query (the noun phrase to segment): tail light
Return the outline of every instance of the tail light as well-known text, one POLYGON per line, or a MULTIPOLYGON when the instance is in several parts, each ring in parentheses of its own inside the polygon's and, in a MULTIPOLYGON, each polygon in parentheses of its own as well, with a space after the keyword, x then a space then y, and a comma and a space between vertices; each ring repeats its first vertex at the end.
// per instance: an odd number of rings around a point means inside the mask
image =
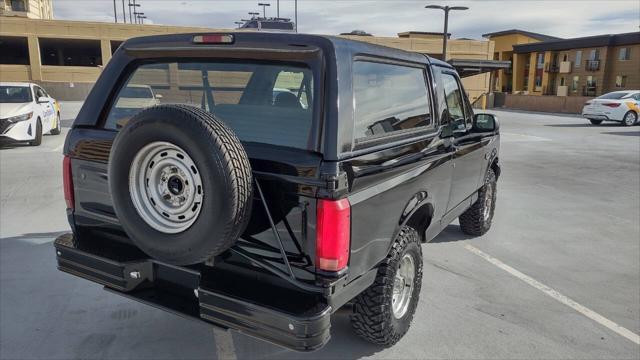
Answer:
POLYGON ((601 105, 613 108, 616 108, 620 106, 620 103, 604 103, 601 105))
POLYGON ((324 200, 320 199, 317 204, 316 241, 316 267, 321 270, 334 272, 344 269, 347 265, 349 259, 350 243, 350 205, 348 199, 334 200, 324 200))
POLYGON ((65 156, 63 160, 63 182, 64 196, 66 203, 67 208, 74 209, 74 195, 72 175, 71 165, 71 161, 69 157, 65 156))

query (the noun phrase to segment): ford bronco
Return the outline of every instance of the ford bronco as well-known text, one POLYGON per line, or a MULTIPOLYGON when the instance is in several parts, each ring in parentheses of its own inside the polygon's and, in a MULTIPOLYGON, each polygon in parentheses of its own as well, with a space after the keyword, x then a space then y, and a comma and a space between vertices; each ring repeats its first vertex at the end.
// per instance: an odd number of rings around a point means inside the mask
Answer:
POLYGON ((63 163, 64 193, 72 232, 61 236, 54 241, 59 270, 100 284, 112 292, 188 317, 231 329, 289 348, 304 351, 321 348, 330 338, 330 316, 338 309, 347 305, 355 332, 371 342, 391 346, 408 331, 418 305, 423 269, 421 244, 430 241, 457 218, 464 233, 479 236, 489 231, 494 213, 498 176, 499 127, 493 114, 474 114, 455 69, 447 63, 419 54, 334 37, 307 35, 239 32, 235 33, 163 35, 130 39, 118 49, 88 96, 67 137, 63 163), (156 99, 133 106, 130 89, 152 88, 156 99))

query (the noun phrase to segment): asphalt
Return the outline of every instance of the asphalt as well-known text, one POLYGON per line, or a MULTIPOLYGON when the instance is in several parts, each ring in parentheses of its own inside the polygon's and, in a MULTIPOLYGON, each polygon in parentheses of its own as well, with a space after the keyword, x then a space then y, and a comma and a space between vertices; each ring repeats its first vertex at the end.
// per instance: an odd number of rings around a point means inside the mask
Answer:
MULTIPOLYGON (((62 136, 45 136, 39 148, 20 146, 0 149, 0 359, 48 358, 67 359, 172 359, 176 358, 241 359, 269 358, 348 359, 366 358, 549 359, 640 359, 640 346, 631 340, 640 333, 640 127, 625 128, 615 124, 592 126, 578 117, 497 111, 502 127, 502 176, 499 181, 497 207, 493 228, 484 237, 470 238, 462 234, 455 222, 430 244, 424 244, 424 277, 419 305, 411 330, 397 345, 387 348, 371 345, 352 334, 345 309, 332 316, 332 341, 321 350, 308 354, 295 353, 235 332, 223 332, 106 292, 99 286, 57 271, 52 241, 56 234, 68 231, 62 193, 60 152, 66 127, 62 136), (537 287, 478 255, 476 249, 578 304, 574 309, 537 287), (608 320, 631 332, 631 339, 603 325, 608 320), (606 320, 596 321, 576 309, 586 308, 606 320)), ((68 125, 79 104, 63 104, 63 125, 68 125)))

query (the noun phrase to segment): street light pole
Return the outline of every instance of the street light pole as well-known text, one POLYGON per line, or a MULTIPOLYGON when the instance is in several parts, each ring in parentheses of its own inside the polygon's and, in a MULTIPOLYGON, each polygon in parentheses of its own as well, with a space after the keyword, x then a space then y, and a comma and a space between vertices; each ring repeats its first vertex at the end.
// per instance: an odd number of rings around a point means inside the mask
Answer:
POLYGON ((271 3, 258 3, 258 5, 263 7, 263 18, 266 18, 266 7, 271 5, 269 4, 271 3))
POLYGON ((115 23, 119 22, 117 20, 117 13, 116 4, 116 0, 113 0, 114 16, 114 21, 115 23))
POLYGON ((125 4, 124 0, 122 0, 122 11, 123 23, 127 24, 126 23, 126 17, 125 4))
POLYGON ((468 10, 468 7, 460 6, 452 6, 454 7, 446 6, 432 5, 428 5, 424 8, 431 9, 438 9, 444 11, 444 25, 443 42, 442 59, 446 61, 447 50, 448 30, 448 16, 450 10, 468 10))
POLYGON ((298 31, 298 7, 297 0, 295 0, 295 23, 294 21, 295 29, 296 34, 298 31))

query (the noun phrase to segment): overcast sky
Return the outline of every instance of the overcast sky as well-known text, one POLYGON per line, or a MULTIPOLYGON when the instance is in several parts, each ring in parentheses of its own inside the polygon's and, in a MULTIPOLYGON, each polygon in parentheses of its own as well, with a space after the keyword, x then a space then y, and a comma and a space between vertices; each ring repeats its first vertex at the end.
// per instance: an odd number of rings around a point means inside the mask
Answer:
MULTIPOLYGON (((298 0, 298 15, 299 31, 309 33, 335 34, 360 28, 377 36, 395 36, 399 32, 411 30, 418 31, 442 31, 443 17, 442 11, 423 9, 428 4, 468 6, 471 10, 451 12, 449 30, 454 38, 465 37, 479 39, 484 33, 516 28, 566 38, 601 34, 640 31, 640 0, 554 0, 468 1, 388 0, 384 1, 350 0, 298 0)), ((229 28, 234 26, 233 22, 248 17, 247 11, 259 11, 258 0, 137 0, 142 4, 141 9, 151 21, 156 24, 229 28)), ((54 0, 54 16, 58 19, 80 20, 113 22, 113 0, 54 0)), ((280 0, 280 17, 294 17, 294 0, 280 0)), ((273 4, 267 11, 267 16, 276 16, 276 0, 261 1, 273 4)), ((119 20, 121 19, 122 0, 116 0, 119 20)))

